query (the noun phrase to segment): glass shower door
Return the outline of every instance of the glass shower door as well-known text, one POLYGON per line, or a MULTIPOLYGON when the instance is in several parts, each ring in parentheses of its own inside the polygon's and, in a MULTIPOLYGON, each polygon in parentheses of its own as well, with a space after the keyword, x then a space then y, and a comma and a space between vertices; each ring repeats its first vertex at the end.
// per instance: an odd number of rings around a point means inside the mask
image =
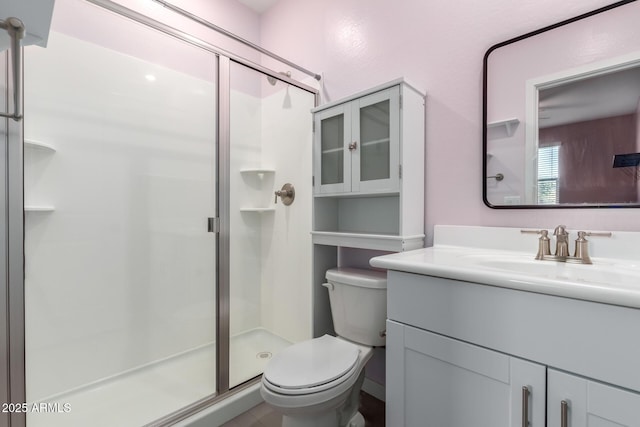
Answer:
POLYGON ((215 393, 216 259, 214 234, 207 231, 207 218, 215 216, 216 66, 215 55, 84 2, 57 1, 48 48, 25 48, 25 276, 26 389, 28 402, 53 404, 43 411, 27 414, 27 426, 141 426, 215 393), (72 26, 74 15, 96 25, 72 26))
POLYGON ((314 94, 238 63, 230 62, 230 192, 230 272, 229 287, 230 303, 229 386, 234 387, 261 374, 271 357, 290 344, 310 338, 312 333, 311 286, 311 235, 312 125, 310 111, 314 106, 314 94), (294 186, 295 198, 292 204, 286 206, 274 193, 288 183, 294 186))

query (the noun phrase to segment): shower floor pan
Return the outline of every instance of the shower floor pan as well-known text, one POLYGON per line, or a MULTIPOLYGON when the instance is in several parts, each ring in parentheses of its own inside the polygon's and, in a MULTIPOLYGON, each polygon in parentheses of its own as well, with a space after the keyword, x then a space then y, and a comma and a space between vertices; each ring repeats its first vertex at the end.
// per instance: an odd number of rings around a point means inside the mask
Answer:
MULTIPOLYGON (((43 412, 31 412, 27 414, 27 427, 139 427, 210 395, 215 389, 215 344, 210 344, 80 388, 70 392, 39 400, 43 412)), ((261 374, 270 357, 292 343, 262 328, 256 328, 231 337, 229 384, 234 386, 261 374)))

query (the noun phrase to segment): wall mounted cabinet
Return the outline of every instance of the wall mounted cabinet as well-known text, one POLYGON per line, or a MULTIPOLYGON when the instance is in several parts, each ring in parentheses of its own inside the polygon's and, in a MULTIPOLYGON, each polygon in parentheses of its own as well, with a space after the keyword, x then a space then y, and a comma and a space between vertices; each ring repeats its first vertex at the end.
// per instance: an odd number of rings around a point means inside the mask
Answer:
POLYGON ((321 286, 327 269, 337 267, 370 268, 368 259, 383 252, 399 252, 424 247, 425 125, 425 96, 401 78, 363 92, 313 109, 314 121, 314 135, 313 224, 312 239, 314 246, 313 268, 314 316, 314 337, 333 332, 329 302, 326 289, 321 286))
POLYGON ((318 173, 314 178, 314 194, 375 193, 398 192, 401 171, 399 158, 400 146, 400 86, 398 85, 328 108, 323 107, 314 115, 314 155, 315 169, 318 173))
POLYGON ((319 244, 399 251, 422 247, 424 238, 424 109, 425 97, 401 78, 364 92, 314 109, 314 242, 319 244))

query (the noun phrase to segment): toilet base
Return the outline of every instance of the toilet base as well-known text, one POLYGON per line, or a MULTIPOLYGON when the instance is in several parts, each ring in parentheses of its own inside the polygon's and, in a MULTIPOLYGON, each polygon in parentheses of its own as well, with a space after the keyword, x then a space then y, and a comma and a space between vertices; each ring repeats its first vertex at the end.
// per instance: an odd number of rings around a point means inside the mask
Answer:
POLYGON ((347 427, 365 427, 365 420, 363 416, 360 412, 357 412, 352 418, 347 425, 347 427))
POLYGON ((360 391, 364 380, 365 372, 363 368, 356 381, 346 395, 336 397, 336 402, 342 402, 330 410, 315 411, 311 413, 304 411, 301 413, 293 413, 283 414, 283 418, 282 427, 365 427, 364 418, 358 411, 360 391))

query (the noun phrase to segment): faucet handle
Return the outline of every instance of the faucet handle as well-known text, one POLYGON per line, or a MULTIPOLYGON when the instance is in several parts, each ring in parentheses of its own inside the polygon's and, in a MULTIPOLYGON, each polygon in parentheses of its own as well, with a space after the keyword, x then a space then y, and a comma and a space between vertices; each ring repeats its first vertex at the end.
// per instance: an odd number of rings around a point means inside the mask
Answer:
POLYGON ((544 229, 537 230, 535 229, 522 229, 519 231, 523 234, 539 234, 544 236, 548 236, 548 230, 544 229))
POLYGON ((578 237, 575 242, 575 247, 574 258, 580 259, 582 263, 587 264, 592 264, 588 251, 588 241, 584 236, 590 236, 611 237, 613 233, 609 232, 599 232, 577 231, 578 237))
POLYGON ((597 232, 583 231, 579 231, 578 234, 579 237, 592 236, 609 237, 613 236, 611 232, 597 232))
POLYGON ((538 234, 541 236, 538 240, 538 251, 535 257, 536 260, 542 260, 545 256, 549 256, 551 254, 550 249, 550 239, 548 236, 549 231, 545 229, 537 230, 525 230, 523 229, 519 231, 524 234, 538 234))

